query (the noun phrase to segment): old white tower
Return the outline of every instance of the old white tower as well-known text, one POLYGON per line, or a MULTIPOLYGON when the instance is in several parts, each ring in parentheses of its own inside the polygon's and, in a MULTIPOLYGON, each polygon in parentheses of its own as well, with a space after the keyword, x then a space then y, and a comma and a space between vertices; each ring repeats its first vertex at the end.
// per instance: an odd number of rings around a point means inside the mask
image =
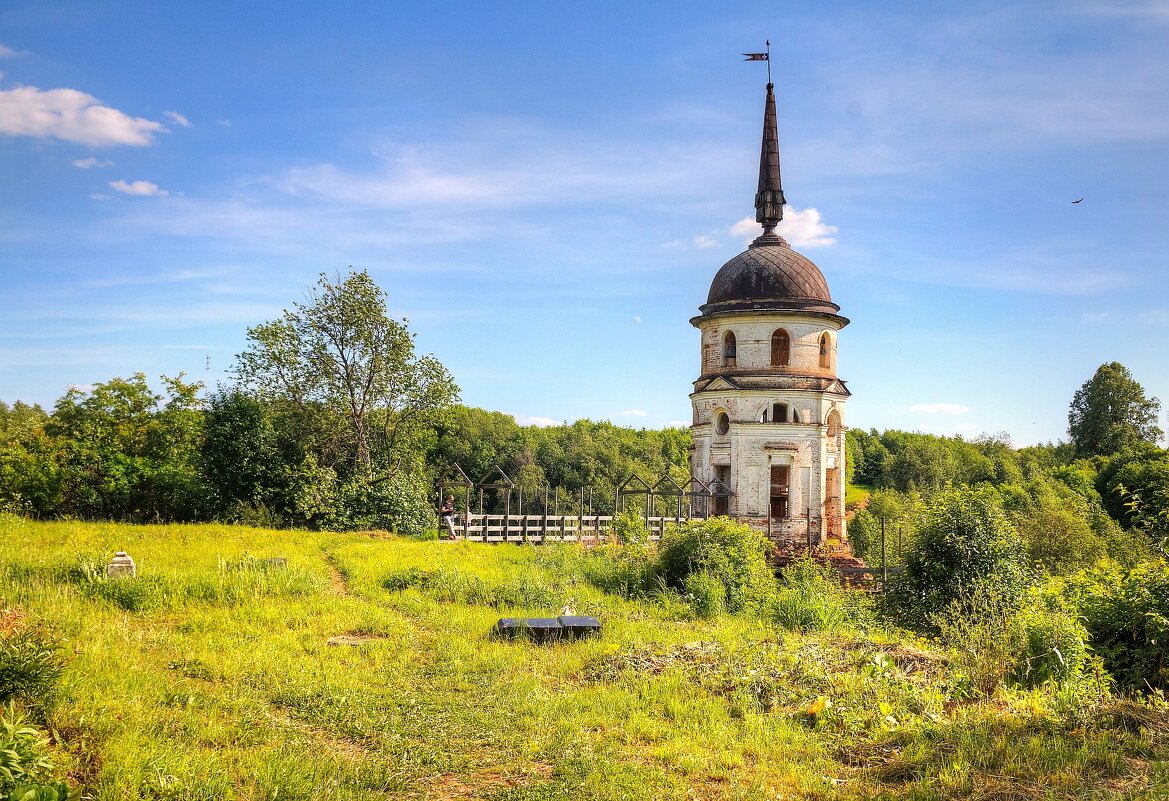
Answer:
POLYGON ((695 478, 733 493, 715 499, 715 510, 764 530, 782 546, 844 541, 844 410, 849 391, 836 375, 837 336, 849 321, 839 314, 821 270, 774 232, 784 213, 773 83, 768 82, 756 209, 764 233, 717 271, 700 315, 689 321, 701 331, 701 374, 694 383, 691 468, 695 478))

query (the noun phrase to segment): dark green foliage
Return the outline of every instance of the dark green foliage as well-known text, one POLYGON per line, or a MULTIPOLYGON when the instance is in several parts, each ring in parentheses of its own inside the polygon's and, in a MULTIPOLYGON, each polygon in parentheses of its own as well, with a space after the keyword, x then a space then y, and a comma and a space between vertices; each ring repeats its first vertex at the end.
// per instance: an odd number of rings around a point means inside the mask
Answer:
POLYGON ((742 611, 753 601, 760 601, 771 596, 775 587, 775 579, 767 560, 769 544, 764 536, 743 524, 722 517, 684 523, 669 529, 658 544, 658 558, 661 575, 668 586, 685 590, 687 579, 694 574, 705 573, 720 582, 725 593, 724 606, 731 613, 742 611))
POLYGON ((219 508, 232 511, 234 517, 246 515, 250 509, 275 509, 281 507, 287 484, 281 467, 284 462, 279 446, 279 440, 271 412, 256 399, 238 390, 220 390, 208 399, 205 417, 202 453, 203 467, 209 485, 215 491, 219 508))
POLYGON ((993 584, 1006 599, 1017 599, 1028 583, 1025 546, 1003 511, 999 498, 992 488, 951 488, 938 493, 925 505, 922 523, 904 556, 904 571, 891 578, 887 599, 890 611, 906 625, 920 631, 932 631, 931 618, 954 602, 970 595, 981 585, 993 584))
POLYGON ((1142 443, 1156 443, 1162 433, 1156 424, 1161 404, 1156 398, 1147 398, 1143 388, 1118 361, 1101 365, 1091 379, 1076 392, 1070 405, 1068 417, 1068 431, 1077 456, 1109 456, 1142 443))
POLYGON ((1163 548, 1169 545, 1169 452, 1151 445, 1143 445, 1126 451, 1107 461, 1100 470, 1096 483, 1105 506, 1113 517, 1126 526, 1142 532, 1163 548))
POLYGON ((321 518, 321 527, 330 530, 360 530, 383 529, 414 538, 435 537, 437 519, 428 488, 420 474, 413 472, 400 471, 390 475, 383 475, 371 480, 359 475, 352 477, 337 488, 336 494, 321 518))
POLYGON ((74 388, 59 400, 44 430, 58 442, 60 494, 55 512, 90 519, 116 519, 139 522, 162 520, 196 521, 204 514, 208 492, 199 466, 203 419, 196 396, 202 384, 188 384, 177 378, 162 377, 167 389, 166 397, 153 393, 141 372, 128 379, 114 378, 87 391, 74 388))
POLYGON ((1081 574, 1068 582, 1067 593, 1082 619, 1087 630, 1091 646, 1120 687, 1128 690, 1169 689, 1169 563, 1161 560, 1145 563, 1130 569, 1102 567, 1081 574))
POLYGON ((22 625, 7 633, 0 631, 0 704, 18 699, 26 703, 35 704, 47 700, 64 668, 64 661, 59 640, 42 629, 22 625))

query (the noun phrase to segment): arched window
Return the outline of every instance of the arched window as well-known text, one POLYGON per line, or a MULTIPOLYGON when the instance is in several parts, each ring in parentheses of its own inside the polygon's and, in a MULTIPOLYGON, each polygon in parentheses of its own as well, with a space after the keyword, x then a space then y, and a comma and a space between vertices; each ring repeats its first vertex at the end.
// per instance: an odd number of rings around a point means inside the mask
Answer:
POLYGON ((836 437, 840 431, 841 425, 839 412, 834 408, 829 414, 827 420, 827 433, 829 437, 836 437))
POLYGON ((778 329, 772 334, 771 345, 771 366, 788 366, 790 358, 790 338, 788 333, 783 329, 778 329))
POLYGON ((819 349, 819 363, 821 368, 831 368, 831 339, 828 332, 823 332, 820 338, 819 349))
POLYGON ((725 367, 732 367, 736 366, 737 348, 735 334, 731 331, 727 331, 723 340, 723 362, 725 367))
POLYGON ((729 429, 729 418, 725 412, 720 411, 715 414, 715 429, 717 434, 724 435, 728 433, 729 429))

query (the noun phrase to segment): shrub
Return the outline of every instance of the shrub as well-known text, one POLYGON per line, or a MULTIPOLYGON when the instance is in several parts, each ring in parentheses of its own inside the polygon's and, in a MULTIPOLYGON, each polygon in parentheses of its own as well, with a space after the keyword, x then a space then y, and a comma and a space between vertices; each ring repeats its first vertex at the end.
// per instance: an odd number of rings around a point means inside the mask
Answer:
POLYGON ((782 570, 782 585, 767 605, 767 616, 779 626, 792 631, 832 631, 868 622, 870 615, 870 604, 861 594, 844 589, 830 568, 804 556, 794 561, 782 570))
POLYGON ((12 610, 0 611, 0 703, 6 703, 15 698, 34 703, 44 702, 50 695, 53 687, 63 670, 64 661, 61 655, 59 641, 49 633, 39 628, 26 626, 21 617, 12 610))
POLYGON ((716 617, 724 612, 726 597, 726 590, 719 578, 708 572, 703 571, 689 574, 683 581, 684 597, 691 609, 695 617, 707 619, 716 617))
POLYGON ((660 572, 667 585, 679 589, 685 589, 686 578, 696 573, 707 573, 721 583, 725 597, 725 608, 732 613, 740 612, 752 602, 769 598, 774 591, 775 579, 766 557, 770 546, 765 537, 744 524, 721 517, 689 522, 669 528, 659 543, 658 560, 660 572))
POLYGON ((1028 582, 1025 545, 1003 512, 997 493, 992 487, 949 488, 941 492, 926 506, 921 524, 905 554, 903 571, 892 578, 885 599, 890 613, 912 629, 936 632, 935 617, 953 603, 965 601, 982 585, 995 584, 1003 602, 1017 603, 1028 582))
POLYGON ((1089 660, 1089 654, 1086 642, 1087 634, 1082 624, 1076 618, 1061 610, 1032 605, 1019 614, 1019 623, 1023 632, 1024 648, 1012 677, 1015 682, 1026 687, 1036 687, 1050 682, 1060 684, 1073 680, 1085 670, 1089 660))
POLYGON ((331 530, 355 530, 386 529, 405 536, 435 539, 437 521, 426 483, 420 476, 402 469, 392 474, 368 479, 356 475, 338 487, 335 500, 323 517, 321 523, 323 528, 331 530))
POLYGON ((33 785, 48 780, 54 767, 46 752, 47 739, 16 712, 13 705, 0 708, 0 798, 24 797, 13 792, 19 787, 33 785))
POLYGON ((581 566, 581 571, 585 580, 599 589, 626 599, 640 598, 653 591, 657 585, 657 566, 653 551, 645 545, 628 544, 600 546, 589 551, 581 566))
POLYGON ((1083 620, 1091 646, 1120 687, 1127 690, 1169 689, 1169 586, 1169 563, 1159 560, 1128 569, 1103 566, 1080 574, 1070 580, 1066 591, 1083 620))
POLYGON ((967 596, 955 600, 934 620, 944 643, 956 652, 956 664, 962 676, 978 694, 989 696, 1003 683, 1032 688, 1048 683, 1064 684, 1081 676, 1088 663, 1089 656, 1083 627, 1065 611, 1048 607, 1032 596, 1021 609, 1017 599, 989 584, 982 584, 967 596))

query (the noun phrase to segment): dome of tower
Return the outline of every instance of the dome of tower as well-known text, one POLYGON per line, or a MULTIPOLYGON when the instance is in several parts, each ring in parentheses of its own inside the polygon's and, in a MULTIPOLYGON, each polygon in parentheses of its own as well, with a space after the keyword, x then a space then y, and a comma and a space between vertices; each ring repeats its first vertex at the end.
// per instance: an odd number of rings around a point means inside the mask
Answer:
POLYGON ((701 307, 703 314, 744 310, 786 310, 828 313, 835 315, 840 307, 833 303, 827 283, 819 268, 809 259, 794 250, 779 236, 771 234, 757 238, 748 249, 726 262, 713 279, 706 304, 701 307))

